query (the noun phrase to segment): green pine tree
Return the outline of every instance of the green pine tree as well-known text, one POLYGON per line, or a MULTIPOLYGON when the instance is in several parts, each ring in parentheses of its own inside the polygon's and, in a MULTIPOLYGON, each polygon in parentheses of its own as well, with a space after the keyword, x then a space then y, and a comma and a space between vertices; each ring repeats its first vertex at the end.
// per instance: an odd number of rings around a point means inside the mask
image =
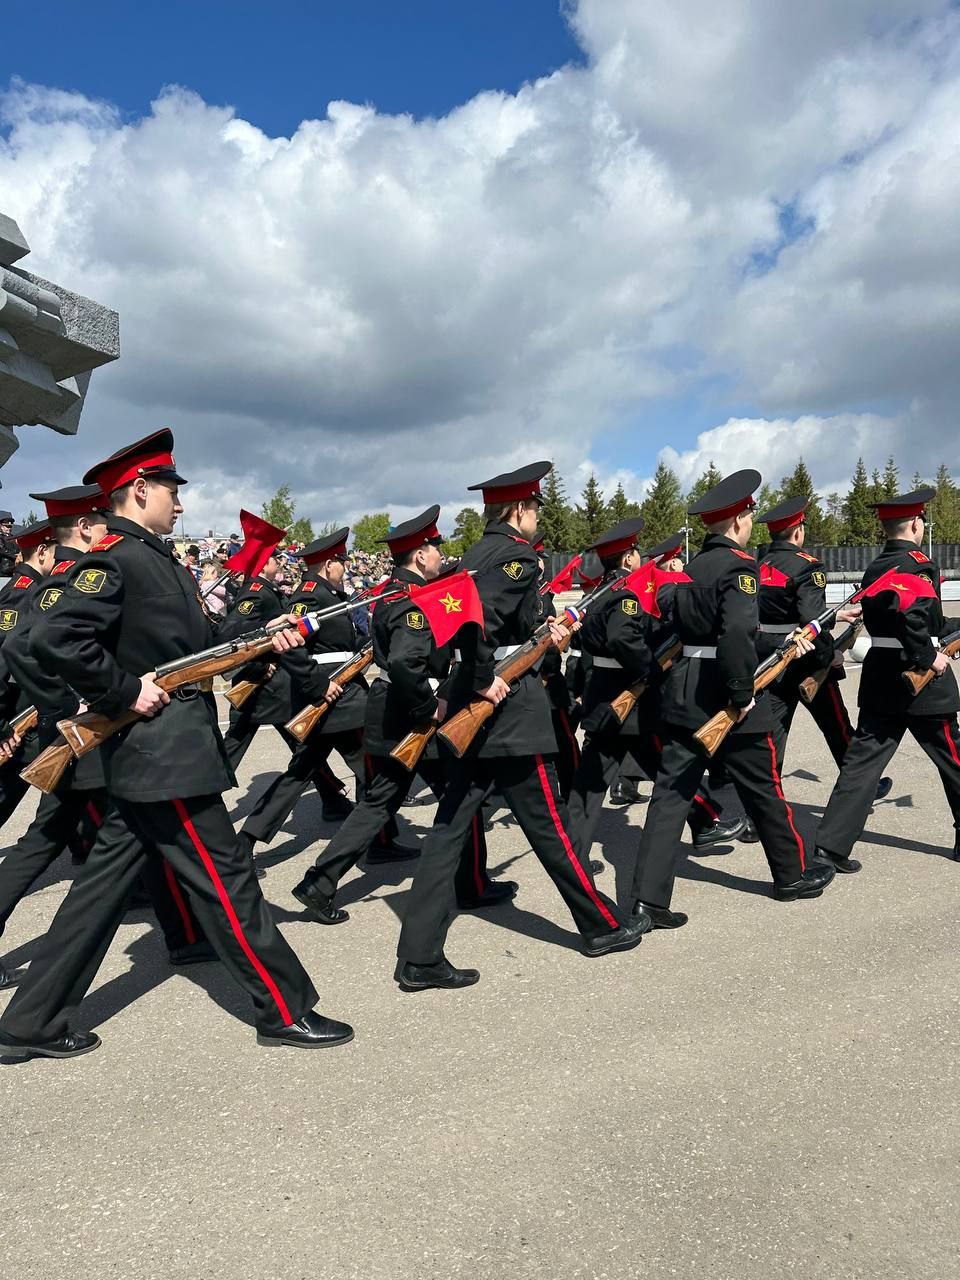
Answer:
POLYGON ((821 545, 823 536, 824 515, 819 502, 809 470, 801 456, 792 473, 781 481, 781 499, 796 497, 805 497, 810 500, 805 514, 806 529, 806 541, 812 545, 821 545))
POLYGON ((607 508, 607 527, 613 527, 623 521, 641 514, 640 504, 627 499, 622 482, 619 482, 613 497, 610 501, 607 508))
POLYGON ((873 493, 862 457, 858 459, 852 484, 844 503, 845 545, 876 545, 879 536, 875 512, 870 505, 873 500, 873 493))
POLYGON ((687 523, 686 508, 679 479, 671 468, 660 462, 657 466, 654 476, 640 509, 644 522, 642 537, 645 545, 651 548, 680 529, 687 523))
MULTIPOLYGON (((773 507, 779 504, 783 496, 780 490, 764 484, 756 498, 756 516, 764 514, 773 507)), ((768 544, 772 541, 768 526, 755 518, 748 545, 754 548, 768 544)))
MULTIPOLYGON (((723 479, 723 474, 711 459, 707 468, 698 478, 688 495, 686 505, 687 509, 723 479)), ((700 549, 707 532, 701 520, 697 517, 690 521, 690 530, 689 543, 691 554, 700 549)))
POLYGON ((895 497, 900 493, 899 470, 893 456, 889 456, 882 477, 883 492, 881 496, 887 498, 895 497))
POLYGON ((825 546, 842 545, 847 541, 847 530, 843 500, 838 493, 833 492, 827 496, 826 505, 826 513, 824 517, 820 544, 825 546))
MULTIPOLYGON (((937 543, 955 543, 960 541, 960 490, 954 482, 945 464, 941 464, 936 475, 936 495, 927 508, 928 520, 932 530, 932 540, 937 543)), ((915 488, 923 487, 925 482, 921 481, 915 488)))
POLYGON ((581 494, 581 502, 576 506, 574 514, 574 525, 579 546, 584 547, 590 544, 609 527, 607 521, 607 504, 595 475, 591 473, 581 494))
POLYGON ((563 481, 557 470, 553 469, 545 479, 542 489, 543 502, 540 509, 538 521, 538 528, 544 539, 546 549, 559 552, 572 552, 577 549, 573 526, 572 513, 566 498, 563 481))

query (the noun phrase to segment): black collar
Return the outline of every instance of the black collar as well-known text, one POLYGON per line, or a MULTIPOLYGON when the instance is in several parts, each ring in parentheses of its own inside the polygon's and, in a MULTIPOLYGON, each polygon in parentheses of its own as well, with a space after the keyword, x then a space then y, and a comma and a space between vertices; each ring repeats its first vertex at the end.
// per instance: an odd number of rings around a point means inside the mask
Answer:
POLYGON ((522 545, 530 546, 529 542, 523 537, 516 528, 507 522, 499 521, 491 521, 484 527, 484 536, 491 534, 496 534, 508 537, 512 540, 524 544, 522 545))
POLYGON ((172 548, 161 538, 136 522, 120 516, 111 515, 108 520, 108 532, 135 537, 145 544, 168 558, 172 558, 172 548))

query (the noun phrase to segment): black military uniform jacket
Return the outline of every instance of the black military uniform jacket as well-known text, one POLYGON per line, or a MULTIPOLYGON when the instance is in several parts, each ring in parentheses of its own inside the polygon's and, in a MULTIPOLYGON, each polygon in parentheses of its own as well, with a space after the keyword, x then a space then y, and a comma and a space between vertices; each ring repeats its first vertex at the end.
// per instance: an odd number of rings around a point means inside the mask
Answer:
MULTIPOLYGON (((758 592, 759 568, 754 557, 724 535, 708 535, 700 552, 692 558, 685 571, 692 581, 678 584, 674 601, 674 619, 677 636, 685 647, 716 649, 716 657, 681 656, 667 675, 661 697, 661 717, 669 723, 693 731, 727 705, 746 707, 753 696, 753 683, 757 660, 758 592)), ((773 721, 768 702, 761 697, 753 711, 732 732, 770 732, 773 721)))
MULTIPOLYGON (((817 558, 786 541, 774 541, 760 565, 759 618, 761 628, 757 638, 757 651, 760 662, 771 655, 784 641, 789 631, 765 632, 761 627, 772 626, 794 630, 816 618, 826 610, 826 575, 823 565, 817 558)), ((774 686, 785 694, 798 690, 799 683, 812 673, 830 664, 835 652, 831 633, 825 630, 814 643, 813 653, 792 661, 774 686)), ((830 678, 839 678, 840 671, 831 674, 830 678)))
MULTIPOLYGON (((370 755, 386 756, 406 734, 432 717, 438 705, 437 692, 450 667, 450 646, 437 647, 428 620, 411 599, 376 602, 372 617, 372 637, 375 661, 382 675, 370 688, 366 705, 365 746, 370 755)), ((424 579, 404 568, 396 568, 383 594, 387 596, 425 585, 424 579)), ((431 757, 436 757, 435 740, 431 740, 427 750, 431 757)))
POLYGON ((7 727, 11 718, 31 705, 31 700, 24 695, 6 662, 4 654, 6 643, 17 631, 28 615, 33 594, 42 579, 40 572, 28 565, 20 564, 15 575, 0 591, 0 718, 3 722, 3 735, 9 736, 7 727))
MULTIPOLYGON (((450 690, 450 711, 455 713, 475 697, 475 692, 489 687, 494 677, 498 650, 520 646, 530 638, 540 620, 540 601, 538 591, 539 568, 537 557, 529 543, 508 523, 490 522, 480 540, 466 551, 459 568, 476 572, 475 581, 484 609, 484 633, 474 624, 466 624, 458 633, 457 644, 462 660, 455 665, 450 690)), ((474 749, 482 758, 556 753, 557 749, 549 701, 538 670, 529 670, 499 707, 474 740, 474 749)))
MULTIPOLYGON (((590 734, 618 732, 635 736, 642 732, 637 704, 622 725, 609 710, 610 703, 629 686, 640 680, 653 681, 650 617, 642 608, 634 592, 621 588, 611 590, 586 612, 579 636, 581 648, 593 658, 583 698, 582 728, 590 734), (607 666, 608 661, 619 663, 616 667, 607 666)), ((604 585, 624 578, 623 570, 617 569, 605 574, 604 585)))
POLYGON ((0 535, 0 578, 16 577, 19 571, 16 563, 16 559, 19 552, 19 547, 15 540, 5 535, 0 535))
MULTIPOLYGON (((563 655, 559 649, 552 648, 546 654, 541 664, 540 672, 552 709, 568 713, 572 709, 573 701, 563 664, 563 655)), ((542 622, 555 615, 555 605, 553 593, 539 593, 540 602, 539 621, 542 622)), ((578 640, 575 635, 572 639, 573 648, 577 648, 578 640)))
MULTIPOLYGON (((319 623, 319 630, 307 639, 306 647, 324 681, 329 681, 334 671, 363 646, 362 638, 356 630, 350 611, 319 623)), ((333 704, 330 710, 319 722, 312 736, 334 734, 361 728, 364 724, 368 683, 361 675, 344 686, 343 693, 333 704)), ((288 610, 298 616, 347 602, 349 597, 321 577, 311 577, 308 565, 300 585, 288 602, 288 610)))
POLYGON ((886 591, 862 600, 864 626, 872 637, 886 637, 897 641, 903 647, 899 649, 872 645, 863 662, 858 701, 859 707, 890 716, 926 715, 948 715, 960 709, 960 698, 952 668, 930 683, 915 697, 901 674, 906 669, 925 671, 932 665, 937 651, 933 641, 956 629, 957 623, 944 618, 940 596, 940 572, 938 566, 910 541, 894 539, 887 541, 880 554, 869 566, 863 577, 862 586, 866 587, 891 570, 908 575, 918 575, 932 585, 937 594, 937 599, 921 598, 901 613, 891 593, 886 591))
MULTIPOLYGON (((50 610, 61 596, 68 575, 84 552, 73 548, 56 546, 54 570, 28 596, 29 603, 19 625, 4 644, 3 658, 21 693, 21 703, 36 706, 38 713, 37 744, 40 751, 61 738, 56 727, 58 721, 77 713, 81 700, 58 673, 45 671, 33 654, 30 645, 31 631, 37 620, 50 610)), ((100 752, 93 751, 76 760, 64 775, 58 790, 101 790, 105 784, 100 752)))
MULTIPOLYGON (((215 644, 212 628, 200 602, 196 581, 189 571, 174 561, 164 541, 133 521, 111 515, 107 536, 86 554, 68 576, 63 593, 31 628, 30 650, 45 669, 61 676, 93 710, 114 718, 130 707, 139 694, 139 675, 215 644)), ((180 691, 156 716, 139 720, 107 741, 101 749, 108 790, 122 799, 148 802, 220 793, 236 783, 224 752, 214 696, 189 689, 180 691)))
MULTIPOLYGON (((257 725, 283 725, 307 703, 322 701, 329 681, 322 678, 318 667, 310 659, 305 647, 299 647, 283 654, 245 665, 232 680, 234 684, 247 679, 258 679, 268 662, 275 666, 274 674, 239 709, 231 708, 230 721, 249 721, 257 725)), ((289 612, 279 587, 259 575, 245 582, 217 631, 217 640, 232 640, 289 612)))

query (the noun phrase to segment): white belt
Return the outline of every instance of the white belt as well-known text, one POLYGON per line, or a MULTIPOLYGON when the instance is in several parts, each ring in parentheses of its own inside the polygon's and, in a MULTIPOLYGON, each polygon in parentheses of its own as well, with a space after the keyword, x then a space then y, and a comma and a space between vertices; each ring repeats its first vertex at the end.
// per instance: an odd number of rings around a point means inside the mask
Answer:
POLYGON ((593 666, 596 668, 622 669, 622 664, 615 659, 601 656, 593 656, 593 666))
POLYGON ((696 646, 684 645, 682 649, 682 656, 691 658, 714 659, 717 657, 717 646, 696 646))
MULTIPOLYGON (((440 680, 429 676, 428 681, 432 692, 436 692, 440 684, 440 680)), ((379 680, 388 685, 392 683, 389 675, 385 672, 381 672, 379 676, 379 680)))
POLYGON ((797 623, 783 624, 764 624, 760 623, 757 630, 762 633, 781 635, 789 634, 798 629, 801 624, 797 623))
MULTIPOLYGON (((498 661, 510 656, 519 650, 520 645, 513 645, 511 646, 502 646, 495 649, 493 655, 494 660, 498 661)), ((454 652, 454 661, 459 662, 463 662, 461 650, 457 649, 454 652)))
POLYGON ((352 651, 332 651, 334 652, 315 653, 310 655, 313 661, 320 665, 327 665, 333 663, 343 663, 349 661, 357 655, 352 651))
MULTIPOLYGON (((899 641, 891 637, 874 637, 870 636, 870 648, 876 648, 891 649, 903 651, 903 646, 899 641)), ((936 647, 940 642, 939 637, 931 637, 931 641, 936 647)))

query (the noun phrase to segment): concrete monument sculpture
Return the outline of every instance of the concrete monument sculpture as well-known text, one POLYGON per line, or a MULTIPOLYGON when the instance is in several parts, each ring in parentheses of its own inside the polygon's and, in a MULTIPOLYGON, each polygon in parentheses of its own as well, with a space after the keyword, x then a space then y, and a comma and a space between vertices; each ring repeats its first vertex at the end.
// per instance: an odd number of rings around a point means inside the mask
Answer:
POLYGON ((31 251, 14 219, 0 213, 0 468, 20 446, 13 428, 26 425, 43 425, 63 434, 76 434, 92 370, 119 357, 119 316, 114 311, 13 265, 31 251))

